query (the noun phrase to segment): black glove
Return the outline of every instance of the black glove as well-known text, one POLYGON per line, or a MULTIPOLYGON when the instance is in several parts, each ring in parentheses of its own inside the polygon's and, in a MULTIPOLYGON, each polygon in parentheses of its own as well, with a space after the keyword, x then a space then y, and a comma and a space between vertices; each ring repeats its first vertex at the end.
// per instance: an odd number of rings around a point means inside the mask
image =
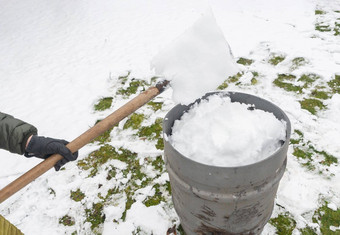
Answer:
POLYGON ((63 156, 64 157, 62 160, 58 161, 54 167, 56 171, 60 171, 58 170, 65 164, 70 161, 73 161, 77 159, 78 155, 78 151, 73 154, 71 152, 66 146, 69 142, 65 140, 62 140, 50 138, 39 136, 33 135, 31 139, 26 148, 25 157, 35 157, 43 159, 47 159, 49 157, 54 154, 59 154, 63 156))

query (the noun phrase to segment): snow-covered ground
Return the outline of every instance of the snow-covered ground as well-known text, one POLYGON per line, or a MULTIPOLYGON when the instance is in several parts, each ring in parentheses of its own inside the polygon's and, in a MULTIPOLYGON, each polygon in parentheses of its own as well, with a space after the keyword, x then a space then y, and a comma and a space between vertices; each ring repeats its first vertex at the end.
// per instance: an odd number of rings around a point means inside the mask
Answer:
MULTIPOLYGON (((120 92, 134 81, 150 81, 155 74, 150 65, 152 58, 161 50, 195 22, 207 9, 211 8, 239 65, 241 72, 237 78, 231 79, 220 89, 247 92, 272 101, 286 112, 292 123, 292 141, 288 154, 288 165, 279 187, 271 223, 265 227, 263 234, 275 234, 281 217, 289 221, 294 234, 302 234, 309 229, 320 235, 325 227, 318 215, 326 214, 324 205, 335 213, 340 213, 340 168, 336 159, 340 160, 340 87, 340 2, 332 0, 301 0, 273 1, 257 0, 223 1, 215 0, 161 1, 153 0, 137 1, 43 0, 13 1, 0 0, 0 111, 11 114, 35 125, 41 135, 72 140, 85 131, 99 119, 103 118, 135 95, 125 95, 120 92), (113 97, 111 108, 103 111, 94 111, 94 105, 103 97, 113 97), (314 104, 320 107, 313 110, 314 104)), ((172 205, 167 187, 168 177, 158 158, 162 153, 161 148, 156 148, 157 134, 151 139, 138 132, 144 127, 156 123, 174 106, 170 88, 154 100, 163 106, 156 111, 149 105, 136 112, 147 117, 135 128, 125 126, 127 119, 112 130, 110 135, 111 139, 105 143, 95 142, 81 149, 79 159, 83 163, 92 163, 88 156, 97 149, 115 147, 122 156, 128 150, 137 154, 134 162, 111 159, 96 168, 97 172, 92 172, 93 166, 88 169, 81 164, 71 163, 58 173, 51 170, 0 205, 0 213, 26 234, 165 234, 168 229, 180 223, 172 205), (71 193, 78 192, 79 202, 71 193), (135 169, 128 164, 135 164, 135 169)), ((0 189, 37 164, 39 160, 26 158, 0 150, 0 189)), ((339 221, 328 225, 329 231, 339 232, 339 221)))

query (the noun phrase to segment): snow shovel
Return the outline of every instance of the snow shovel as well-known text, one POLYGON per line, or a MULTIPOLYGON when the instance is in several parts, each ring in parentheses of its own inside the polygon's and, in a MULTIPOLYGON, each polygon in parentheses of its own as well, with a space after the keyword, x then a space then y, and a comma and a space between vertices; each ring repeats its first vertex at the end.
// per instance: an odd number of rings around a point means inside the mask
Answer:
MULTIPOLYGON (((66 145, 71 151, 73 153, 77 151, 88 143, 108 130, 118 123, 123 119, 137 110, 159 94, 164 91, 165 87, 169 84, 169 81, 165 80, 148 89, 143 92, 115 111, 107 117, 66 145)), ((24 187, 43 174, 53 167, 57 162, 63 158, 60 154, 55 154, 45 160, 0 190, 0 203, 4 202, 4 201, 24 187)))

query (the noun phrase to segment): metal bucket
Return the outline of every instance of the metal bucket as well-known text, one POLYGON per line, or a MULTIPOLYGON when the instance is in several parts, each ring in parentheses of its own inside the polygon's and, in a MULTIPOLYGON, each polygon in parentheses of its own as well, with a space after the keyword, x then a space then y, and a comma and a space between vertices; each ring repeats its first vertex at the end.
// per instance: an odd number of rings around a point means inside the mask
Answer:
MULTIPOLYGON (((286 140, 277 151, 263 160, 252 164, 236 167, 219 167, 207 165, 191 160, 177 151, 168 141, 166 136, 170 136, 174 122, 179 119, 192 105, 177 105, 165 116, 163 124, 165 157, 166 167, 169 174, 172 191, 172 198, 174 206, 179 217, 183 228, 187 235, 196 234, 218 235, 227 234, 260 234, 272 213, 274 202, 280 179, 281 179, 285 170, 287 161, 287 151, 289 143, 291 128, 290 121, 284 112, 278 107, 270 102, 255 96, 243 93, 233 92, 213 92, 205 95, 202 100, 213 94, 220 93, 230 97, 232 102, 237 102, 254 105, 256 109, 259 109, 273 113, 276 118, 286 121, 287 125, 286 134, 286 140)), ((200 102, 200 99, 195 102, 200 102)))

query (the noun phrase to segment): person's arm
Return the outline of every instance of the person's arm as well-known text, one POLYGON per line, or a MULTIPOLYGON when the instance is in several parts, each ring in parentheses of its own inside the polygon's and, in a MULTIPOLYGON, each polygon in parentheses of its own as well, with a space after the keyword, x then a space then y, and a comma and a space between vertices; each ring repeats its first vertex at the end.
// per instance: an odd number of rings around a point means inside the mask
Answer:
POLYGON ((21 155, 25 153, 26 145, 29 138, 33 135, 37 135, 37 128, 32 125, 20 120, 15 118, 11 115, 0 112, 0 148, 7 150, 13 153, 16 153, 21 155))
POLYGON ((76 160, 78 156, 78 152, 72 154, 70 150, 65 146, 69 143, 64 140, 49 138, 50 137, 37 136, 37 129, 32 125, 15 118, 9 114, 0 113, 0 148, 7 150, 14 153, 24 154, 27 158, 34 157, 45 159, 52 155, 56 153, 62 155, 64 158, 55 165, 55 169, 58 171, 66 162, 76 160))

